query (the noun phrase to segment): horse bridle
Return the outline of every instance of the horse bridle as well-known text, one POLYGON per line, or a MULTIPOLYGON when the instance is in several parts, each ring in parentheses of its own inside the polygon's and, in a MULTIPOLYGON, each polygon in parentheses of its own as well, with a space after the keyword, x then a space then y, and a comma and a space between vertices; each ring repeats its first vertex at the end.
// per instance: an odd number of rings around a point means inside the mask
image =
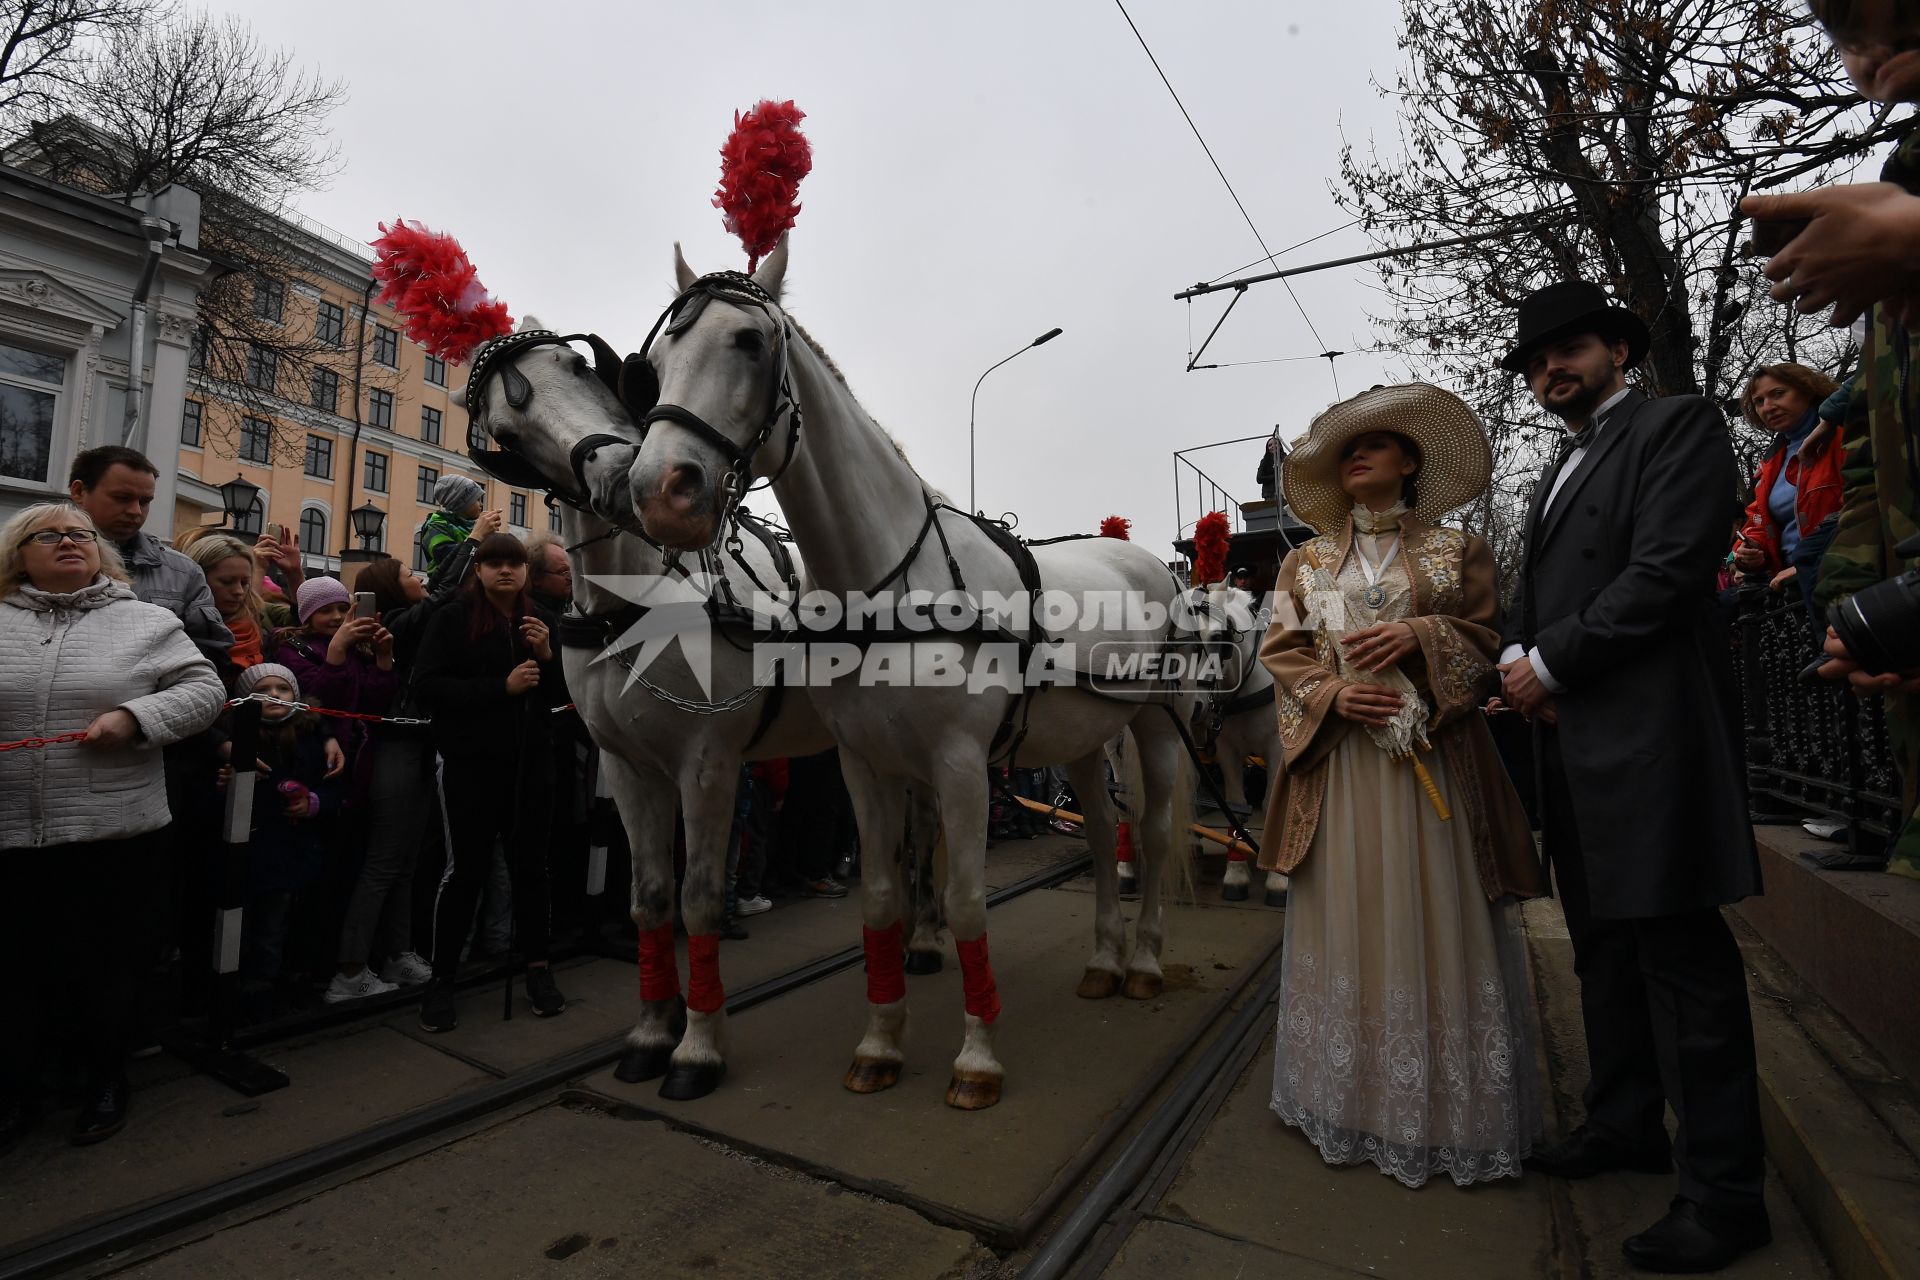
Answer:
POLYGON ((723 527, 732 508, 745 496, 758 452, 769 442, 784 416, 790 423, 787 447, 778 467, 759 487, 769 487, 782 476, 798 451, 802 428, 802 410, 792 390, 789 351, 791 325, 770 293, 744 272, 724 271, 701 276, 679 294, 657 320, 637 357, 629 357, 629 364, 637 360, 653 380, 651 407, 636 415, 643 443, 651 424, 666 420, 688 430, 717 450, 728 460, 729 468, 720 485, 722 507, 715 531, 723 527), (685 405, 658 402, 659 384, 647 355, 662 332, 675 337, 695 323, 708 304, 716 300, 730 305, 757 309, 774 324, 776 335, 776 378, 772 381, 769 410, 753 439, 743 448, 685 405))
POLYGON ((563 489, 522 456, 508 448, 486 449, 482 443, 485 389, 491 378, 500 378, 509 407, 525 410, 533 396, 533 386, 508 358, 541 346, 568 346, 575 341, 585 341, 594 353, 593 371, 636 419, 651 407, 658 394, 658 383, 644 358, 631 356, 622 360, 605 340, 595 334, 562 335, 552 330, 534 329, 507 334, 487 341, 474 356, 464 394, 469 420, 467 455, 482 471, 510 486, 547 491, 556 500, 621 526, 627 523, 595 508, 583 468, 595 450, 606 445, 636 445, 633 439, 603 432, 589 433, 574 444, 568 458, 574 488, 563 489))

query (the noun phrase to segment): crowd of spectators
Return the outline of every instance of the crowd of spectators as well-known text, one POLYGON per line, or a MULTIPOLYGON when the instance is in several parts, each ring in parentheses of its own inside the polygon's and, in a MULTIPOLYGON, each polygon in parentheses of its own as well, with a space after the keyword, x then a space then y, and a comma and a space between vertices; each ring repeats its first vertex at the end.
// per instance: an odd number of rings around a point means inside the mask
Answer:
MULTIPOLYGON (((550 965, 556 950, 630 948, 624 832, 597 791, 595 751, 569 701, 555 633, 572 591, 568 555, 551 534, 514 538, 467 477, 443 477, 427 527, 428 575, 387 557, 362 567, 352 584, 307 573, 281 529, 247 541, 222 528, 189 528, 170 547, 145 530, 158 472, 138 451, 106 445, 75 459, 67 502, 36 504, 6 523, 0 548, 0 741, 31 744, 0 754, 0 948, 24 980, 0 1060, 0 1152, 13 1145, 57 1101, 76 1106, 71 1136, 82 1144, 112 1136, 128 1115, 128 1056, 165 1033, 194 1031, 212 1012, 245 1024, 295 1020, 311 1009, 416 989, 426 1030, 451 1030, 463 963, 513 958, 533 1013, 550 1018, 567 1007, 550 965), (253 787, 243 884, 224 884, 228 791, 253 787), (237 978, 216 980, 213 920, 224 896, 243 903, 237 978), (257 705, 251 761, 231 759, 241 716, 257 705), (591 845, 608 845, 603 892, 587 893, 591 845)), ((725 937, 747 938, 736 918, 771 910, 775 896, 841 897, 858 845, 836 754, 758 763, 742 773, 725 937)))

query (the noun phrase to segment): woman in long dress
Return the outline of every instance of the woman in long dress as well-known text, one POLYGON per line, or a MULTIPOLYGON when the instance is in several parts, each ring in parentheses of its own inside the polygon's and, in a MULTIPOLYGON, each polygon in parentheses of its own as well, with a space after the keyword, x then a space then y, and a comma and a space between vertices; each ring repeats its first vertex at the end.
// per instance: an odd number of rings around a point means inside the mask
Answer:
POLYGON ((1434 522, 1485 492, 1492 465, 1484 431, 1465 402, 1438 388, 1415 384, 1377 388, 1328 409, 1284 467, 1287 505, 1320 534, 1288 556, 1277 579, 1274 618, 1260 656, 1274 676, 1285 762, 1269 800, 1261 864, 1291 875, 1272 1107, 1336 1165, 1370 1162, 1412 1188, 1441 1172, 1460 1185, 1518 1174, 1538 1127, 1533 1018, 1517 901, 1545 890, 1528 824, 1478 709, 1480 687, 1498 652, 1494 561, 1485 541, 1434 522))

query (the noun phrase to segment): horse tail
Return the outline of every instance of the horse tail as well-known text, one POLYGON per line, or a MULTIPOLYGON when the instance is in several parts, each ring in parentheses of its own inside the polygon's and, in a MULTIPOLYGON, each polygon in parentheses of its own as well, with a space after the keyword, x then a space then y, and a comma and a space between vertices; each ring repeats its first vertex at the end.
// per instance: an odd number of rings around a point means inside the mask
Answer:
POLYGON ((1193 765, 1171 724, 1165 734, 1154 733, 1148 738, 1168 751, 1165 795, 1155 797, 1146 787, 1141 736, 1131 725, 1125 730, 1120 757, 1119 778, 1128 810, 1123 816, 1138 834, 1148 819, 1147 804, 1156 800, 1163 804, 1168 838, 1165 853, 1148 872, 1158 877, 1162 903, 1193 900, 1195 872, 1194 840, 1190 828, 1195 819, 1193 796, 1193 765))

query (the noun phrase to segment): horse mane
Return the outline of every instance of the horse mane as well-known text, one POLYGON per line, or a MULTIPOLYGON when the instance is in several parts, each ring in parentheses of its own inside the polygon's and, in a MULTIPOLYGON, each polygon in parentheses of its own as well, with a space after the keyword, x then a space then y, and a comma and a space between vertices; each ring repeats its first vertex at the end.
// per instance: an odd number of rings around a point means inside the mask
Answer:
MULTIPOLYGON (((785 312, 795 332, 852 399, 858 400, 841 369, 821 345, 790 313, 785 312)), ((898 438, 868 413, 868 418, 887 441, 901 460, 938 502, 950 503, 949 496, 932 485, 918 472, 898 438)))

